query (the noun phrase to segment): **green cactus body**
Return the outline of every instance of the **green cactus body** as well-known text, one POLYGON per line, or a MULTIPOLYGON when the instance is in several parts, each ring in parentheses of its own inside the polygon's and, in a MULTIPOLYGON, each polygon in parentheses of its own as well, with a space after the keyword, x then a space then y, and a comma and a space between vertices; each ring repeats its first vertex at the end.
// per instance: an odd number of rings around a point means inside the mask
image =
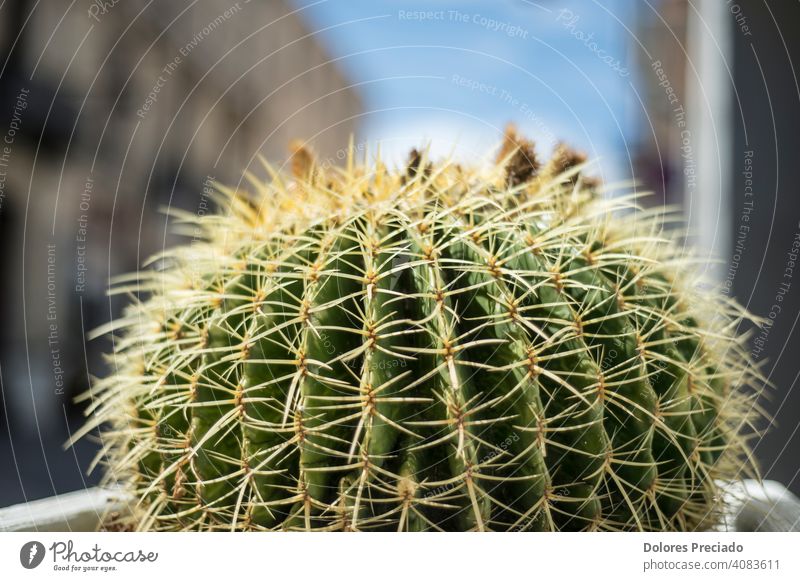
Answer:
POLYGON ((721 505, 717 481, 732 480, 751 468, 742 431, 760 381, 738 336, 730 332, 746 315, 716 294, 692 292, 689 261, 664 233, 659 215, 635 209, 633 196, 603 196, 597 185, 581 176, 582 165, 563 149, 543 168, 533 161, 529 145, 511 137, 495 167, 472 171, 448 162, 433 166, 416 154, 407 171, 390 172, 380 163, 324 172, 306 160, 292 179, 275 172, 270 182, 253 181, 256 196, 222 190, 223 214, 207 217, 177 216, 204 232, 203 241, 168 252, 170 267, 142 274, 134 287, 149 293, 124 316, 115 350, 116 371, 94 388, 95 402, 88 430, 101 426, 109 461, 108 479, 121 483, 143 502, 127 522, 141 530, 384 530, 388 531, 541 530, 695 530, 714 525, 721 505))

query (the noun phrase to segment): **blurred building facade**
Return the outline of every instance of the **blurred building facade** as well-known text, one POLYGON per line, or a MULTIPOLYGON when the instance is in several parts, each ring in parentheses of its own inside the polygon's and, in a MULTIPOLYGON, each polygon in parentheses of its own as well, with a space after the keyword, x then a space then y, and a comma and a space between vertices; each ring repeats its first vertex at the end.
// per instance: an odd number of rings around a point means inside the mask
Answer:
POLYGON ((675 113, 684 103, 686 96, 686 73, 689 58, 685 55, 688 5, 687 0, 665 0, 658 3, 657 11, 638 10, 634 35, 632 54, 636 55, 635 62, 639 81, 638 88, 643 104, 642 111, 644 118, 635 153, 636 175, 655 194, 652 203, 657 204, 683 204, 685 189, 681 169, 676 161, 680 159, 681 137, 675 113))
POLYGON ((194 212, 210 212, 209 181, 237 184, 246 168, 263 175, 257 154, 276 161, 284 159, 290 138, 307 138, 321 156, 335 158, 336 150, 355 130, 361 106, 359 95, 305 24, 302 13, 285 1, 182 1, 38 3, 17 0, 0 5, 0 46, 4 63, 0 83, 0 129, 6 141, 0 147, 0 234, 3 251, 0 260, 0 374, 2 378, 4 436, 15 440, 0 446, 3 471, 19 475, 0 491, 0 505, 79 487, 90 443, 78 448, 79 463, 60 448, 79 420, 71 398, 88 387, 88 375, 102 372, 99 355, 110 344, 84 341, 85 334, 117 313, 120 305, 104 296, 109 276, 135 270, 149 255, 176 241, 160 208, 171 206, 194 212))

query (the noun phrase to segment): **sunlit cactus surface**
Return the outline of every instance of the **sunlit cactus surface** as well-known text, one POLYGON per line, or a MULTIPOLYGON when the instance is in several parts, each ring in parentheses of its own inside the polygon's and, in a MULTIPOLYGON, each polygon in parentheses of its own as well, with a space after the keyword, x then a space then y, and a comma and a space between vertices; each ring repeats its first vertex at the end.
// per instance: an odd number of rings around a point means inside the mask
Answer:
POLYGON ((112 291, 135 297, 123 317, 110 325, 115 339, 109 375, 94 385, 87 432, 100 430, 108 481, 124 486, 135 499, 130 512, 110 518, 111 525, 146 530, 340 530, 431 531, 696 530, 716 526, 723 508, 719 485, 753 473, 746 444, 760 379, 741 337, 750 315, 725 296, 707 290, 695 277, 700 262, 685 252, 674 215, 638 207, 640 195, 590 179, 582 156, 560 145, 547 163, 537 161, 532 144, 509 129, 496 157, 469 166, 414 151, 407 165, 392 171, 372 152, 359 161, 352 145, 344 168, 316 162, 309 149, 296 144, 288 172, 264 164, 263 179, 248 175, 244 188, 219 188, 219 212, 212 215, 174 214, 192 241, 155 257, 153 267, 117 281, 112 291))

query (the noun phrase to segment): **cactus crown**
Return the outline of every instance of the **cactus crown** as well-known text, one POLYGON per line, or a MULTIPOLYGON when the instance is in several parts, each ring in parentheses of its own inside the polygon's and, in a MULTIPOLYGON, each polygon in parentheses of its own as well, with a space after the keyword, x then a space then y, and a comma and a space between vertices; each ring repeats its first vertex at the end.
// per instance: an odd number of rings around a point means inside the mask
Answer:
POLYGON ((220 187, 219 215, 175 214, 195 240, 158 256, 162 267, 119 280, 113 291, 140 296, 108 330, 114 331, 113 373, 95 385, 87 432, 101 426, 109 479, 124 484, 140 502, 126 521, 143 530, 691 530, 717 523, 721 499, 719 483, 753 471, 743 429, 751 420, 760 377, 737 330, 749 315, 731 299, 699 289, 691 274, 693 260, 664 226, 666 213, 638 208, 636 193, 605 195, 597 183, 583 176, 584 158, 561 146, 544 165, 536 160, 532 145, 509 130, 496 162, 474 170, 449 161, 434 163, 415 150, 406 169, 392 172, 381 161, 357 163, 352 145, 345 168, 323 168, 304 147, 295 147, 291 176, 267 166, 268 182, 248 176, 253 195, 220 187))

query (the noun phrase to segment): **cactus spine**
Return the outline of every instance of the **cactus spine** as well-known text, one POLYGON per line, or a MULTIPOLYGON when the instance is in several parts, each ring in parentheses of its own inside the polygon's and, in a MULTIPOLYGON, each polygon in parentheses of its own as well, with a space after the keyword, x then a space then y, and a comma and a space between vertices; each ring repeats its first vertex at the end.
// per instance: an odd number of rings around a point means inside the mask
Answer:
POLYGON ((664 213, 638 209, 636 194, 605 196, 597 183, 582 176, 583 158, 561 146, 547 164, 538 164, 531 144, 509 130, 496 163, 473 170, 448 161, 435 165, 415 151, 405 171, 390 171, 380 162, 357 164, 351 147, 347 168, 322 169, 304 147, 295 151, 291 176, 271 169, 268 182, 250 176, 251 194, 220 188, 220 215, 177 214, 178 221, 202 233, 202 241, 173 249, 158 258, 167 266, 117 282, 115 291, 143 296, 115 323, 114 372, 95 386, 89 431, 101 426, 109 480, 123 483, 141 502, 126 522, 140 530, 695 530, 713 526, 721 509, 718 483, 753 471, 743 429, 750 419, 760 378, 736 329, 750 316, 728 298, 696 288, 691 260, 663 228, 664 213))

